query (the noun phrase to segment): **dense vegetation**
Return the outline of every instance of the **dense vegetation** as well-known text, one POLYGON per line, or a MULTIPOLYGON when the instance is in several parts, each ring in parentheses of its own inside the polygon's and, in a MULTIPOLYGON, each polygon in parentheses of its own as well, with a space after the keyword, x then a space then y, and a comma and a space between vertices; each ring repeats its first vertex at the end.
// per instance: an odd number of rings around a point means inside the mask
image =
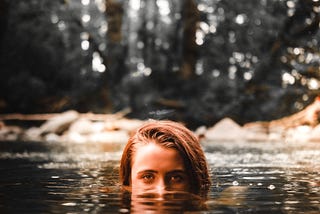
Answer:
POLYGON ((69 109, 74 109, 83 112, 111 113, 128 107, 132 110, 130 116, 142 118, 167 118, 185 121, 192 125, 211 124, 228 115, 240 123, 256 120, 269 120, 297 112, 309 103, 319 94, 320 58, 319 44, 320 40, 319 23, 320 2, 311 0, 161 0, 154 1, 140 0, 0 0, 0 113, 20 112, 25 113, 36 113, 59 112, 69 109))

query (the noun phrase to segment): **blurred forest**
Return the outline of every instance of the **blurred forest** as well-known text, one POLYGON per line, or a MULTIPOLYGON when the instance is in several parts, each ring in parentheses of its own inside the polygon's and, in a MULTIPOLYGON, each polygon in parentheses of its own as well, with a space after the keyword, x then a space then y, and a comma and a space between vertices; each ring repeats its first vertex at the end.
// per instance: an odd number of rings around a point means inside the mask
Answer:
POLYGON ((192 126, 210 125, 225 117, 231 117, 240 124, 251 121, 276 119, 300 111, 319 94, 320 82, 320 35, 319 26, 320 1, 316 0, 0 0, 0 113, 41 113, 60 112, 70 109, 74 109, 80 112, 113 113, 130 107, 131 112, 128 116, 143 119, 148 118, 181 120, 192 126))

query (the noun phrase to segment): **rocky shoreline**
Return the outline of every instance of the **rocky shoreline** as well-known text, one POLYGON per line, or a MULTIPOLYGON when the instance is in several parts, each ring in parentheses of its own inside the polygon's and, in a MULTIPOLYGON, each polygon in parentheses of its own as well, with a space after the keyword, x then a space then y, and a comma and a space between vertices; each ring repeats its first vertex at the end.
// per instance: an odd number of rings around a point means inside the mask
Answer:
MULTIPOLYGON (((122 144, 126 142, 130 135, 130 133, 143 124, 146 120, 130 119, 126 118, 122 115, 95 115, 81 114, 75 111, 71 110, 53 116, 52 118, 46 120, 39 126, 33 126, 25 128, 13 125, 7 125, 4 121, 0 121, 0 141, 29 141, 50 142, 73 143, 77 143, 81 144, 85 143, 94 144, 100 143, 111 144, 122 144)), ((287 142, 291 143, 298 142, 320 142, 320 125, 303 122, 294 124, 289 122, 297 116, 293 115, 276 121, 264 122, 256 122, 245 124, 241 126, 229 118, 225 118, 220 121, 211 127, 207 127, 203 126, 199 127, 194 131, 203 143, 208 142, 212 143, 217 142, 287 142)))

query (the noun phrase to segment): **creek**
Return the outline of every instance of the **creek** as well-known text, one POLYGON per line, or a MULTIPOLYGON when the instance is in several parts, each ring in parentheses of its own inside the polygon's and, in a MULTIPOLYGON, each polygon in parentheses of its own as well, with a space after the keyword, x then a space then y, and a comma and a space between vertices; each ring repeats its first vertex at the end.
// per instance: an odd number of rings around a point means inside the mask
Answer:
POLYGON ((162 212, 177 213, 192 211, 196 213, 320 213, 320 144, 312 143, 304 144, 300 143, 292 144, 279 142, 267 143, 246 143, 240 142, 202 142, 209 165, 212 184, 206 200, 193 200, 176 197, 170 197, 159 202, 148 198, 141 198, 137 201, 131 199, 122 192, 118 180, 119 161, 121 156, 122 145, 99 144, 73 144, 30 142, 0 142, 0 213, 134 213, 148 210, 152 213, 162 212))

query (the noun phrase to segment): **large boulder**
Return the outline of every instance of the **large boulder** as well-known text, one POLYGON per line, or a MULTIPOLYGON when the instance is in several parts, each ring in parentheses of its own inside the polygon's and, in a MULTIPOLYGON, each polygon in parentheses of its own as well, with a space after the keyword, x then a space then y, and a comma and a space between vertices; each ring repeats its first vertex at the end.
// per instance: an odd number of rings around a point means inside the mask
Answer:
POLYGON ((213 127, 208 128, 204 134, 204 139, 207 141, 241 141, 245 140, 246 133, 245 132, 240 125, 236 123, 236 122, 229 118, 224 118, 213 126, 213 127))

